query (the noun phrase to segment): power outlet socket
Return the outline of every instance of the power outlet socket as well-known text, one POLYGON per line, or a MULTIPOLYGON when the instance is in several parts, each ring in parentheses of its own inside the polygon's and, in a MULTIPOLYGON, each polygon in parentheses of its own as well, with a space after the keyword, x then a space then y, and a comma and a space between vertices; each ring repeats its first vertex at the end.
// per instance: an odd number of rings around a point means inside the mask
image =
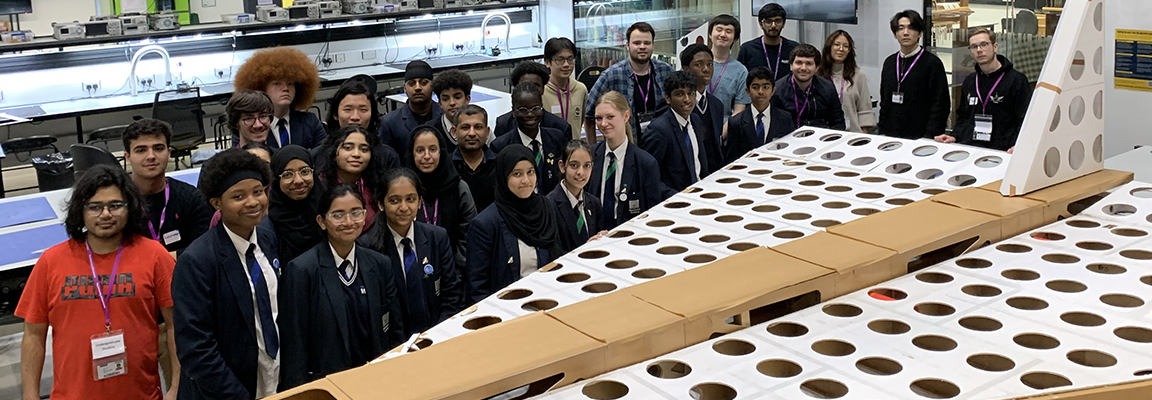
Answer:
POLYGON ((342 53, 338 53, 334 55, 335 59, 335 63, 339 64, 345 62, 345 55, 342 53))
POLYGON ((223 69, 213 68, 213 75, 218 81, 222 81, 226 79, 226 75, 228 74, 228 70, 227 69, 223 69))
POLYGON ((363 60, 372 60, 376 58, 376 51, 374 50, 366 50, 368 51, 363 51, 361 52, 361 56, 363 60))
POLYGON ((81 82, 81 89, 85 94, 87 96, 93 96, 100 90, 101 86, 101 81, 94 82, 81 82))

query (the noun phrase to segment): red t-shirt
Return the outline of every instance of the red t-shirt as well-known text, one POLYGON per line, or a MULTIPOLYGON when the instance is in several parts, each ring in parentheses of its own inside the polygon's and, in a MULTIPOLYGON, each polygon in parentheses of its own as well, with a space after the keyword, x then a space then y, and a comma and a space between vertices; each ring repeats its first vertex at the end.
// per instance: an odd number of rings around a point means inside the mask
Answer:
MULTIPOLYGON (((161 308, 173 307, 170 285, 175 261, 159 242, 138 236, 124 247, 110 303, 111 330, 123 330, 127 357, 127 374, 95 382, 93 374, 91 336, 105 332, 103 309, 92 280, 85 243, 68 240, 45 251, 34 266, 15 312, 17 316, 31 323, 48 323, 52 328, 52 341, 54 385, 51 394, 51 399, 91 399, 95 398, 146 399, 162 399, 157 361, 159 328, 157 323, 161 308)), ((104 291, 116 257, 116 252, 92 255, 104 291)))

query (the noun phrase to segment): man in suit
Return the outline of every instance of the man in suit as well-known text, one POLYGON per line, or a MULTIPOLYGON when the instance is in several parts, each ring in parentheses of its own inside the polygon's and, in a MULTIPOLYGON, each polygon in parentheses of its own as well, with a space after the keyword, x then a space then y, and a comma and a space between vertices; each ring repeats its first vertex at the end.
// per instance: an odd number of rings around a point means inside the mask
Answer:
POLYGON ((383 115, 380 122, 380 143, 386 144, 395 149, 409 149, 409 136, 414 129, 431 121, 439 120, 443 114, 440 105, 432 101, 431 94, 431 83, 433 79, 432 69, 428 63, 420 60, 409 62, 405 69, 405 78, 404 88, 407 99, 405 105, 398 109, 383 115))
MULTIPOLYGON (((327 132, 317 115, 307 111, 314 101, 319 87, 319 77, 317 69, 309 57, 302 52, 290 47, 276 47, 258 51, 243 64, 237 72, 234 85, 237 90, 254 90, 266 93, 273 102, 273 113, 270 126, 271 130, 265 143, 274 150, 289 144, 296 144, 310 149, 321 146, 327 132)), ((238 138, 233 136, 233 145, 238 144, 238 138)))
POLYGON ((513 112, 515 117, 517 133, 505 135, 495 139, 491 145, 493 152, 498 153, 505 147, 512 144, 522 144, 532 150, 536 155, 535 163, 537 172, 537 193, 546 194, 553 190, 560 180, 561 175, 555 162, 563 149, 567 137, 561 131, 541 126, 542 117, 545 113, 542 106, 542 92, 537 85, 530 83, 522 83, 515 87, 512 94, 513 112))
POLYGON ((725 116, 724 105, 720 99, 711 94, 713 85, 712 79, 713 73, 713 54, 710 48, 702 44, 697 43, 689 46, 680 53, 680 58, 683 70, 691 72, 695 76, 697 84, 696 93, 696 104, 692 112, 693 115, 699 117, 707 130, 706 134, 714 136, 717 143, 722 140, 725 130, 725 116))
POLYGON ((731 163, 753 149, 786 135, 796 129, 795 124, 788 112, 771 106, 771 100, 774 90, 774 83, 772 79, 772 72, 766 67, 757 67, 749 71, 746 86, 746 90, 752 102, 750 107, 746 108, 735 116, 730 119, 728 125, 728 135, 723 144, 723 151, 725 164, 731 163))
POLYGON ((721 167, 722 162, 717 138, 711 134, 700 118, 691 112, 696 105, 696 96, 697 82, 692 73, 685 71, 676 71, 669 75, 664 84, 670 109, 654 119, 643 133, 642 148, 653 156, 659 164, 661 181, 672 190, 677 191, 683 190, 721 167))
MULTIPOLYGON (((524 61, 512 70, 511 78, 513 87, 523 83, 530 83, 536 85, 542 93, 549 78, 550 71, 546 66, 534 61, 524 61)), ((565 138, 572 137, 572 126, 564 119, 550 112, 545 112, 540 122, 541 126, 557 130, 563 133, 565 138)), ((515 132, 517 123, 514 113, 510 111, 497 117, 496 125, 493 131, 496 137, 515 132)))
POLYGON ((277 294, 280 262, 277 258, 275 234, 270 230, 257 226, 266 213, 268 204, 265 188, 272 179, 268 163, 241 149, 228 149, 212 157, 201 170, 198 187, 221 216, 221 222, 191 244, 178 260, 171 287, 175 301, 174 323, 178 357, 182 364, 179 399, 255 399, 275 394, 279 381, 279 331, 276 321, 278 310, 277 294))

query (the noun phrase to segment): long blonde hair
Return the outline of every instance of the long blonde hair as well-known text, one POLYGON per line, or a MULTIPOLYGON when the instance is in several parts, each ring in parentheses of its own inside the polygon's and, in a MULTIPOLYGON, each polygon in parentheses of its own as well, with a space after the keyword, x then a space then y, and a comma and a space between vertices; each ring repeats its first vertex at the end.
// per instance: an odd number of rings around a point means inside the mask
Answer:
POLYGON ((629 104, 625 96, 619 92, 615 91, 609 91, 601 96, 597 101, 592 111, 595 116, 595 108, 602 104, 607 104, 613 107, 625 117, 625 130, 626 136, 629 142, 635 143, 631 130, 631 122, 630 124, 631 110, 629 104))

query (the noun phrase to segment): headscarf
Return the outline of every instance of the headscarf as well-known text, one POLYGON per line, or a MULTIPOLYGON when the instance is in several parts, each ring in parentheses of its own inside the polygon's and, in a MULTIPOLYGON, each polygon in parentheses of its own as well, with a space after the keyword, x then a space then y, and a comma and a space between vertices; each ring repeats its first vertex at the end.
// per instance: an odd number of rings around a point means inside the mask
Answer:
POLYGON ((507 180, 518 162, 534 160, 534 153, 528 148, 519 144, 513 144, 506 147, 497 155, 496 164, 497 178, 495 203, 501 217, 514 235, 520 240, 533 247, 548 249, 550 258, 557 258, 563 254, 559 241, 557 218, 553 204, 542 195, 534 193, 523 199, 517 196, 508 187, 507 180))
POLYGON ((307 197, 301 200, 293 200, 280 189, 280 174, 283 173, 290 161, 298 158, 316 171, 308 150, 298 145, 288 145, 276 152, 271 161, 273 176, 268 216, 276 231, 279 257, 289 261, 327 238, 316 222, 318 204, 321 192, 316 173, 313 173, 314 184, 307 197))
POLYGON ((409 136, 409 147, 406 152, 404 162, 405 166, 415 171, 425 189, 423 205, 417 212, 416 220, 445 228, 449 233, 452 240, 457 243, 466 234, 459 229, 460 213, 458 205, 459 195, 459 183, 461 179, 444 147, 444 140, 435 130, 418 128, 409 136), (430 133, 437 138, 439 149, 439 161, 435 169, 428 173, 421 172, 416 163, 414 152, 417 134, 430 133))

